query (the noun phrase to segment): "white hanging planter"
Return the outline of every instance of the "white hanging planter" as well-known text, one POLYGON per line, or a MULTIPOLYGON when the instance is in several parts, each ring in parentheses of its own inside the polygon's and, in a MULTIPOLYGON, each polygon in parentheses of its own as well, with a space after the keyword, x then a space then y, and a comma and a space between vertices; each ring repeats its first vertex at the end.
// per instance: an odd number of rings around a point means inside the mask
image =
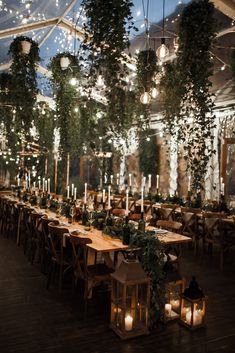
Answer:
POLYGON ((29 54, 32 44, 32 43, 26 40, 22 40, 24 41, 21 41, 21 50, 22 54, 29 54))
POLYGON ((66 70, 68 67, 70 63, 70 59, 69 58, 65 56, 66 57, 61 57, 60 60, 60 65, 62 70, 66 70))

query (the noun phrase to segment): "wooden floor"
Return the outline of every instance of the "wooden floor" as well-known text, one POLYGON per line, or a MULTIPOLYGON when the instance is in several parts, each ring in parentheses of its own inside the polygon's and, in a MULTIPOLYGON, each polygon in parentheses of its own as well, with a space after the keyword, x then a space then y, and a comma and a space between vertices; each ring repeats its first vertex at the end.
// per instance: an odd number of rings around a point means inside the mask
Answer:
POLYGON ((17 247, 12 240, 0 237, 0 353, 41 353, 45 352, 54 353, 143 353, 148 352, 171 353, 235 352, 235 261, 234 254, 230 253, 226 261, 224 273, 220 273, 218 269, 218 254, 215 253, 212 259, 207 256, 199 256, 195 258, 191 250, 184 249, 183 270, 187 279, 194 273, 209 298, 207 328, 191 332, 175 323, 167 326, 160 326, 148 336, 140 337, 123 343, 109 328, 108 324, 109 316, 103 312, 108 312, 109 298, 101 293, 96 292, 96 299, 92 301, 86 322, 83 321, 77 296, 72 298, 70 289, 63 291, 63 295, 59 295, 56 287, 49 291, 46 290, 46 278, 39 270, 37 265, 31 265, 23 254, 22 249, 17 247))

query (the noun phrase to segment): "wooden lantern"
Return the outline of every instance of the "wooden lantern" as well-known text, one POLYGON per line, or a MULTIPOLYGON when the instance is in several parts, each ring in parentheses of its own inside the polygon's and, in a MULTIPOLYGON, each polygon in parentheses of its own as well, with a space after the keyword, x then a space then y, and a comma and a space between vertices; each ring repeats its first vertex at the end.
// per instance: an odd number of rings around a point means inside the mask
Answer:
POLYGON ((111 322, 110 326, 121 339, 126 339, 149 333, 148 329, 149 319, 150 286, 150 280, 142 268, 141 264, 136 260, 128 259, 123 261, 115 273, 112 274, 112 286, 111 309, 111 322))
POLYGON ((182 293, 184 292, 185 286, 185 280, 181 278, 181 277, 177 271, 173 271, 173 272, 168 273, 167 277, 166 286, 166 294, 165 315, 165 321, 169 321, 178 319, 180 318, 180 314, 182 297, 182 293))
POLYGON ((205 326, 205 322, 206 304, 207 299, 198 285, 196 281, 195 277, 193 277, 190 283, 189 288, 186 288, 182 295, 181 308, 180 323, 192 330, 205 326))

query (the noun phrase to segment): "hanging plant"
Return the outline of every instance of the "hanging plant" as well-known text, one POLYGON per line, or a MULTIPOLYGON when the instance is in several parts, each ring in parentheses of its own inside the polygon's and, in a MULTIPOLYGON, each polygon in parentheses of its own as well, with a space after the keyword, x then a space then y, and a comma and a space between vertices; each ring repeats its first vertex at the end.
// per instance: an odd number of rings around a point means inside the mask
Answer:
POLYGON ((146 176, 150 174, 152 175, 156 175, 158 170, 158 157, 156 141, 156 136, 155 131, 151 129, 148 129, 140 134, 139 149, 139 163, 141 172, 146 176))
POLYGON ((184 151, 184 157, 187 161, 187 168, 188 172, 192 177, 192 186, 194 190, 203 189, 204 179, 208 163, 213 153, 213 129, 215 126, 214 122, 212 97, 209 90, 211 86, 209 78, 212 74, 213 66, 210 59, 210 51, 212 42, 215 36, 215 21, 213 17, 214 5, 207 0, 201 0, 192 3, 185 7, 181 16, 179 24, 179 48, 177 54, 177 60, 174 66, 168 66, 161 85, 166 98, 165 103, 165 120, 166 128, 171 135, 174 135, 179 143, 183 143, 184 151))
POLYGON ((94 89, 102 91, 107 101, 106 110, 106 118, 103 123, 107 126, 107 132, 120 137, 125 138, 127 131, 130 127, 138 118, 135 107, 136 103, 134 93, 129 91, 129 87, 126 78, 129 72, 126 64, 127 58, 125 51, 129 46, 129 35, 131 30, 135 30, 134 23, 131 12, 133 2, 129 0, 119 0, 121 1, 109 0, 105 1, 99 0, 84 0, 82 4, 88 21, 84 24, 85 39, 81 47, 80 55, 79 59, 84 61, 88 57, 89 67, 87 77, 87 89, 89 93, 94 89))
POLYGON ((39 60, 40 61, 38 44, 30 38, 23 36, 21 36, 14 39, 9 48, 9 52, 12 56, 12 62, 11 67, 12 79, 14 83, 12 90, 13 103, 15 107, 16 111, 15 118, 15 123, 16 131, 20 132, 21 130, 26 135, 28 135, 32 123, 33 109, 34 104, 35 104, 38 91, 37 86, 37 81, 36 66, 39 60), (22 41, 26 41, 31 43, 30 49, 29 53, 22 53, 22 41))
POLYGON ((74 154, 78 153, 80 149, 79 142, 79 110, 74 108, 77 108, 79 96, 76 87, 80 77, 80 70, 77 57, 68 52, 64 52, 56 55, 51 61, 48 68, 52 71, 52 79, 51 77, 56 103, 56 108, 57 126, 60 132, 60 150, 63 155, 69 152, 74 154), (69 58, 69 66, 65 69, 61 69, 61 58, 65 57, 69 58))
POLYGON ((140 92, 147 91, 145 92, 150 92, 151 88, 155 86, 154 79, 155 76, 158 70, 157 65, 157 57, 155 51, 151 49, 145 49, 147 50, 140 51, 137 58, 137 80, 138 88, 140 92))

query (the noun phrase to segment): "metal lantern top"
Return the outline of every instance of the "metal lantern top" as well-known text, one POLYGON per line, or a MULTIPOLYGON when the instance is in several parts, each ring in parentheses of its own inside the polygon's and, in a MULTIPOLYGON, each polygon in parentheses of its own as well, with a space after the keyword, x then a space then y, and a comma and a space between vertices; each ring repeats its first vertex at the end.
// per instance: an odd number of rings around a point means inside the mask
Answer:
POLYGON ((193 276, 191 281, 190 282, 189 287, 184 290, 183 295, 184 297, 192 300, 196 300, 205 298, 205 296, 203 292, 199 287, 198 283, 196 282, 196 278, 193 276))
POLYGON ((146 283, 150 282, 150 279, 145 272, 142 267, 139 261, 138 260, 126 259, 127 260, 123 260, 123 261, 118 269, 112 274, 111 273, 112 278, 119 282, 123 284, 130 284, 130 285, 142 283, 146 283))

